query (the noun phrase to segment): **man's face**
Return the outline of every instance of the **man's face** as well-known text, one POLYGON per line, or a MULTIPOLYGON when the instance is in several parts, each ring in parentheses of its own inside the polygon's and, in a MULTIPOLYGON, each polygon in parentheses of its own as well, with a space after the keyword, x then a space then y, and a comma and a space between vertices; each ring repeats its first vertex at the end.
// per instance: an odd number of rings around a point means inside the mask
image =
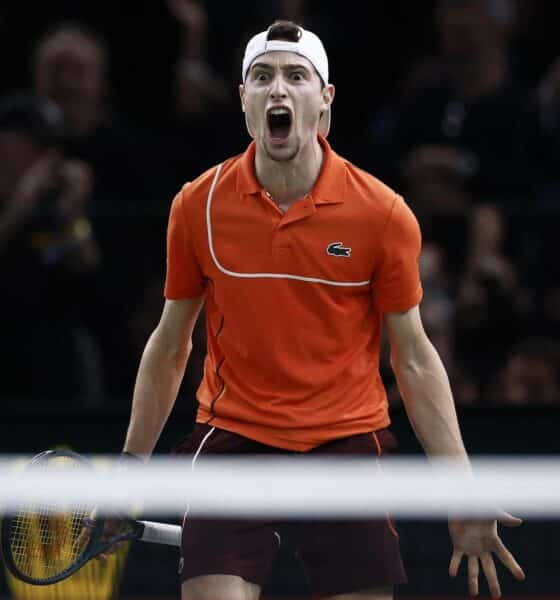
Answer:
POLYGON ((456 4, 443 2, 440 6, 438 23, 443 51, 447 59, 453 64, 460 65, 472 63, 479 57, 484 56, 489 46, 491 46, 494 38, 497 34, 496 28, 491 20, 485 12, 482 2, 477 1, 461 2, 456 4))
POLYGON ((79 120, 81 111, 86 110, 100 101, 103 96, 105 87, 104 59, 101 50, 92 40, 78 32, 68 31, 62 31, 47 39, 39 49, 37 54, 35 67, 36 88, 38 93, 55 101, 61 108, 70 121, 79 120))
POLYGON ((246 112, 249 128, 258 145, 263 148, 271 159, 279 161, 292 160, 299 152, 301 148, 316 137, 321 113, 327 110, 334 95, 334 87, 330 85, 324 87, 319 76, 310 62, 305 58, 291 52, 277 51, 268 53, 257 57, 250 68, 244 85, 239 86, 242 104, 246 112))

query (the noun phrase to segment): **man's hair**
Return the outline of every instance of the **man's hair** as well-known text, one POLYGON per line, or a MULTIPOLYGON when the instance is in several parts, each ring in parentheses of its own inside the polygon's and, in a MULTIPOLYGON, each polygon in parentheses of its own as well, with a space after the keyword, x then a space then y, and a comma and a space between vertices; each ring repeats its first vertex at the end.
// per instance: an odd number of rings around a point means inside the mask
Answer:
POLYGON ((38 55, 47 42, 58 35, 67 33, 79 36, 86 39, 96 47, 98 51, 104 68, 108 65, 108 47, 106 42, 100 34, 94 29, 88 25, 79 21, 70 20, 57 23, 45 30, 40 36, 35 44, 33 54, 33 61, 36 63, 38 55))
POLYGON ((278 40, 294 42, 298 42, 300 39, 302 34, 301 27, 292 21, 278 20, 271 25, 267 34, 267 41, 278 40))

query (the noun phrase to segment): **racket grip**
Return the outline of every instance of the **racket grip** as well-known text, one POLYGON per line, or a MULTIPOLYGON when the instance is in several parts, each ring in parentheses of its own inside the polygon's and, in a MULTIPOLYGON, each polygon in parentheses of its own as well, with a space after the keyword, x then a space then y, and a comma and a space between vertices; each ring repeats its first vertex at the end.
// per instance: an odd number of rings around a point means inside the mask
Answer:
POLYGON ((139 523, 143 525, 144 529, 142 534, 139 539, 142 541, 151 543, 162 544, 180 547, 181 543, 182 528, 178 525, 175 525, 145 521, 139 521, 139 523))

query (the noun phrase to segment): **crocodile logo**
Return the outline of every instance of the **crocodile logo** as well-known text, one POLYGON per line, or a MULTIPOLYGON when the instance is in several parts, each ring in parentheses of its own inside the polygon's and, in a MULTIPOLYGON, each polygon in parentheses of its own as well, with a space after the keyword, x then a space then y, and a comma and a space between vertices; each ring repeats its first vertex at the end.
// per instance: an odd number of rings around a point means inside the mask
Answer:
POLYGON ((326 250, 327 254, 334 256, 346 257, 350 257, 352 249, 343 245, 343 242, 333 242, 328 245, 326 250))

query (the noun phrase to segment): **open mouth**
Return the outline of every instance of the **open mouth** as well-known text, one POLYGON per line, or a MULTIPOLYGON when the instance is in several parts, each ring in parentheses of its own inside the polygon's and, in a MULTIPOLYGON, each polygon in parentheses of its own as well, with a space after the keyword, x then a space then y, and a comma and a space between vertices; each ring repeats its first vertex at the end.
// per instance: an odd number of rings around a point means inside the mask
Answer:
POLYGON ((289 135, 291 129, 292 117, 291 112, 285 108, 275 108, 269 110, 267 113, 267 120, 271 138, 275 141, 284 141, 289 135))

